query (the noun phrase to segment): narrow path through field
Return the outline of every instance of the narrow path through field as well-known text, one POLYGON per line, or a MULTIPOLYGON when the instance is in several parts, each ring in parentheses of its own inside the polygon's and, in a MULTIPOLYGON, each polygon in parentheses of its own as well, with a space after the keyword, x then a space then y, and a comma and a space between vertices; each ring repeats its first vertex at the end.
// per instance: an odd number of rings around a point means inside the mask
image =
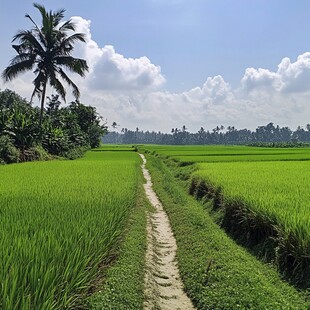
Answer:
POLYGON ((184 292, 176 260, 176 253, 177 245, 171 229, 168 217, 152 187, 151 177, 148 171, 145 167, 146 160, 143 154, 140 155, 143 161, 142 168, 143 174, 146 181, 144 187, 147 197, 156 210, 148 214, 147 229, 147 237, 148 243, 146 257, 145 291, 146 299, 144 306, 145 309, 167 309, 171 310, 178 309, 183 309, 190 310, 194 308, 190 300, 184 292))

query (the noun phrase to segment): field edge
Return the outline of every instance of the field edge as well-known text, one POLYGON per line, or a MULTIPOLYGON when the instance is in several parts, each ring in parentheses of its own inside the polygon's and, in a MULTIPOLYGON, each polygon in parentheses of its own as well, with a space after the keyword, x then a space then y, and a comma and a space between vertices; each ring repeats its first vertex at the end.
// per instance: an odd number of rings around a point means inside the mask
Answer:
POLYGON ((297 307, 306 310, 309 306, 305 300, 305 296, 281 280, 277 272, 270 266, 263 264, 241 247, 236 244, 216 225, 200 203, 186 193, 184 188, 172 174, 168 167, 164 164, 162 159, 156 156, 148 155, 148 168, 152 175, 154 187, 168 214, 178 245, 177 256, 181 275, 186 291, 198 309, 219 309, 235 307, 260 308, 272 307, 276 309, 283 309, 283 305, 288 309, 293 309, 297 307), (254 265, 246 266, 245 262, 254 265))

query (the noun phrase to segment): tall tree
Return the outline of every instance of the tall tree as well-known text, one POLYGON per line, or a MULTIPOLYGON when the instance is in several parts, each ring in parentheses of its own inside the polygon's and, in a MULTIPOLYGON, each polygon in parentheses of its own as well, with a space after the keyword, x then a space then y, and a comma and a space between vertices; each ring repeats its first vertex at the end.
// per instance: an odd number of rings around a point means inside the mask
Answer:
POLYGON ((39 125, 42 125, 45 97, 47 84, 54 88, 59 95, 65 100, 66 91, 59 78, 65 81, 73 90, 73 95, 77 100, 80 95, 79 89, 68 76, 64 69, 78 74, 83 77, 88 70, 87 64, 85 60, 72 57, 72 52, 74 48, 74 43, 80 41, 85 42, 84 34, 79 33, 75 33, 75 24, 70 20, 63 23, 60 21, 63 19, 65 10, 61 9, 55 12, 46 10, 44 6, 34 3, 34 7, 39 10, 42 20, 42 25, 39 27, 29 14, 24 15, 32 22, 33 26, 32 30, 21 30, 14 36, 12 42, 16 41, 20 44, 12 45, 18 55, 13 58, 7 68, 3 71, 2 76, 4 80, 8 81, 13 79, 21 73, 32 69, 36 76, 33 81, 34 89, 31 97, 31 101, 36 94, 41 101, 41 108, 40 112, 39 125))

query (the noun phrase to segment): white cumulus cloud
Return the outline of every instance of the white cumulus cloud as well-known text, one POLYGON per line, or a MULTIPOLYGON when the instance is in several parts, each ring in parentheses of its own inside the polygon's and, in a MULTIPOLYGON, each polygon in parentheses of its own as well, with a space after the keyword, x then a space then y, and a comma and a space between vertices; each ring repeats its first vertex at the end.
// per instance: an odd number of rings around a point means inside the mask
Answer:
POLYGON ((147 57, 133 58, 125 58, 123 55, 116 53, 113 46, 106 46, 101 49, 101 55, 95 64, 93 70, 88 80, 90 88, 100 90, 138 90, 142 91, 146 89, 156 89, 164 83, 165 79, 161 73, 160 67, 153 65, 147 57))
POLYGON ((90 89, 99 90, 111 91, 115 90, 120 91, 137 90, 141 91, 158 89, 165 81, 165 79, 161 72, 161 67, 155 65, 145 56, 137 58, 126 58, 124 55, 117 53, 112 45, 106 45, 103 47, 99 47, 97 43, 92 39, 90 30, 91 22, 80 17, 72 17, 72 19, 77 26, 76 29, 77 31, 85 34, 86 38, 86 44, 78 44, 77 53, 87 60, 90 68, 90 73, 87 77, 87 81, 90 89))
POLYGON ((247 68, 241 82, 242 88, 246 91, 255 91, 260 90, 281 92, 286 94, 293 93, 301 93, 310 91, 310 52, 299 55, 296 61, 292 63, 288 57, 283 58, 278 66, 278 70, 274 72, 267 69, 261 69, 247 68))
POLYGON ((248 68, 247 68, 243 77, 241 81, 242 88, 246 90, 246 91, 250 91, 260 89, 268 90, 273 89, 278 89, 280 85, 280 80, 279 75, 275 72, 270 71, 266 69, 258 68, 260 69, 248 68))
MULTIPOLYGON (((211 129, 218 125, 232 125, 238 128, 246 127, 253 129, 260 125, 264 125, 270 122, 294 128, 298 125, 309 124, 310 106, 310 52, 306 52, 293 61, 286 57, 281 60, 277 70, 273 71, 266 68, 247 68, 240 82, 240 87, 233 88, 221 75, 206 78, 203 84, 182 92, 161 91, 160 87, 166 81, 159 66, 152 63, 150 59, 145 56, 137 55, 137 58, 130 58, 117 52, 117 48, 110 45, 101 45, 92 39, 91 28, 91 22, 81 17, 72 17, 73 21, 77 24, 77 31, 85 33, 86 43, 78 43, 73 55, 87 60, 90 69, 85 79, 73 74, 72 79, 79 87, 82 95, 81 102, 95 106, 100 114, 111 124, 115 121, 120 124, 120 128, 126 127, 130 129, 156 130, 170 132, 172 128, 180 127, 184 125, 191 131, 197 131, 202 126, 206 129, 211 129)), ((6 84, 0 83, 1 90, 7 87, 30 99, 33 88, 31 82, 35 76, 31 73, 27 73, 6 84)), ((67 102, 73 99, 68 88, 68 95, 67 102)), ((48 96, 55 91, 49 90, 48 96)))
POLYGON ((305 92, 310 91, 310 52, 306 52, 305 54, 299 55, 296 62, 291 63, 290 58, 284 58, 279 65, 277 73, 281 79, 282 83, 281 91, 288 93, 305 92))

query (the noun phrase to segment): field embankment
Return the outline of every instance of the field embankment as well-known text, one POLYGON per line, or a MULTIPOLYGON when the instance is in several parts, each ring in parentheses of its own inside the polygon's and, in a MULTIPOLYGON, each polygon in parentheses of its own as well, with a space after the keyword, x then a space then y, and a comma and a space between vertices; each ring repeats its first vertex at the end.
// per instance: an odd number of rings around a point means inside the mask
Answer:
POLYGON ((254 253, 275 265, 286 279, 300 287, 305 288, 310 288, 310 228, 309 224, 310 214, 308 203, 310 198, 307 185, 310 181, 310 173, 308 161, 310 157, 310 148, 269 148, 238 146, 196 146, 176 147, 150 146, 147 150, 172 160, 179 166, 179 176, 190 180, 189 193, 211 206, 212 212, 216 221, 240 243, 251 249, 254 253), (192 166, 189 172, 184 174, 183 166, 192 166))
POLYGON ((302 161, 286 162, 258 162, 209 164, 203 163, 198 165, 198 169, 192 176, 190 192, 198 198, 207 201, 212 201, 212 209, 222 214, 218 219, 221 226, 225 228, 234 238, 251 249, 261 257, 273 262, 287 279, 303 287, 310 287, 310 216, 309 203, 310 197, 308 186, 310 179, 309 163, 302 161))
MULTIPOLYGON (((142 183, 139 181, 136 206, 131 213, 123 234, 122 240, 115 251, 117 256, 113 263, 106 268, 101 268, 100 271, 99 283, 97 284, 95 292, 88 298, 88 304, 87 309, 92 309, 96 310, 107 309, 116 310, 123 309, 134 310, 143 309, 144 299, 145 255, 147 246, 146 229, 147 223, 146 212, 151 212, 151 207, 145 195, 142 183)), ((141 173, 141 180, 144 178, 141 173)))
MULTIPOLYGON (((182 278, 187 292, 199 309, 248 308, 252 308, 299 309, 307 309, 309 305, 302 296, 294 288, 283 282, 274 267, 260 262, 253 256, 233 241, 215 224, 204 206, 197 202, 187 194, 185 188, 192 173, 199 173, 199 168, 195 165, 181 167, 177 164, 171 164, 167 166, 164 162, 163 157, 156 156, 157 150, 153 156, 149 156, 150 162, 149 168, 154 179, 154 186, 169 215, 178 244, 178 260, 182 278)), ((216 213, 217 219, 221 217, 221 213, 216 213)), ((150 147, 150 152, 155 150, 150 147)), ((222 165, 215 163, 214 165, 222 165)))
POLYGON ((168 217, 162 205, 153 189, 151 177, 145 166, 146 160, 143 154, 139 154, 143 160, 142 169, 144 177, 146 181, 144 185, 145 192, 153 208, 152 213, 148 213, 147 220, 147 238, 148 242, 147 246, 146 257, 145 288, 145 298, 144 309, 185 309, 190 310, 194 308, 190 300, 183 290, 183 284, 180 278, 179 271, 176 259, 176 251, 177 247, 175 238, 174 238, 168 217))

